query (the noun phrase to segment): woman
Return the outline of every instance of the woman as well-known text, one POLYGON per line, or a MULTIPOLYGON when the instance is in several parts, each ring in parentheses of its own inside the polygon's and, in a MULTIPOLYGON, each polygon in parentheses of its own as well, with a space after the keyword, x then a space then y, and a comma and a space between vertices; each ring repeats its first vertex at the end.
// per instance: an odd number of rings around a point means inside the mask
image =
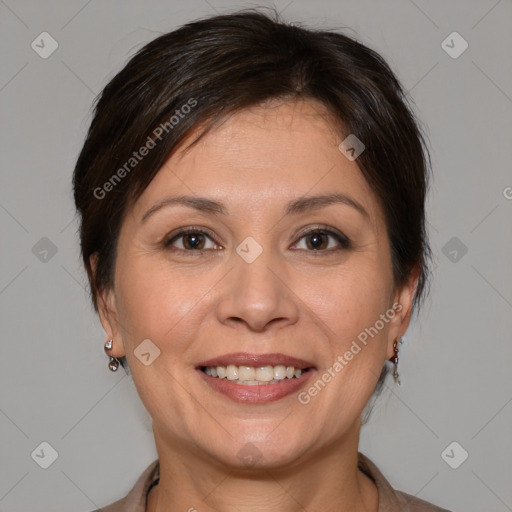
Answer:
POLYGON ((91 287, 93 304, 106 332, 110 370, 128 366, 142 401, 152 418, 158 459, 145 470, 127 497, 101 509, 107 512, 248 510, 411 511, 444 510, 393 488, 375 465, 358 450, 360 429, 373 399, 377 396, 392 362, 397 384, 400 341, 427 288, 429 255, 424 210, 429 165, 423 138, 393 73, 379 55, 344 35, 291 26, 258 12, 245 11, 196 21, 160 37, 141 49, 103 90, 74 174, 75 203, 81 216, 81 250, 91 287))

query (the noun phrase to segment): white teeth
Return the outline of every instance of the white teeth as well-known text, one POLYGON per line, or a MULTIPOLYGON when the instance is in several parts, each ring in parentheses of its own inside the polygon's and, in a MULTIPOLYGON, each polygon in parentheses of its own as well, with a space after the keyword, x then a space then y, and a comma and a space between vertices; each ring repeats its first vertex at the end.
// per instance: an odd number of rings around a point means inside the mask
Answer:
POLYGON ((256 372, 254 368, 245 366, 240 366, 239 369, 239 379, 242 381, 254 381, 256 378, 256 372))
POLYGON ((226 369, 226 376, 228 380, 237 380, 238 378, 239 371, 238 366, 232 365, 228 365, 226 369))
POLYGON ((233 381, 237 384, 248 385, 256 385, 264 383, 269 384, 274 384, 286 378, 290 379, 295 378, 300 378, 305 371, 301 369, 296 369, 292 366, 285 367, 284 365, 268 366, 270 365, 259 367, 239 366, 231 364, 227 366, 205 367, 204 372, 210 376, 222 379, 226 378, 231 381, 233 381))
POLYGON ((274 367, 274 379, 281 380, 286 378, 286 367, 283 365, 278 365, 274 367))
POLYGON ((258 367, 256 370, 256 380, 265 382, 269 382, 273 380, 274 374, 274 370, 272 366, 266 366, 262 367, 258 367))

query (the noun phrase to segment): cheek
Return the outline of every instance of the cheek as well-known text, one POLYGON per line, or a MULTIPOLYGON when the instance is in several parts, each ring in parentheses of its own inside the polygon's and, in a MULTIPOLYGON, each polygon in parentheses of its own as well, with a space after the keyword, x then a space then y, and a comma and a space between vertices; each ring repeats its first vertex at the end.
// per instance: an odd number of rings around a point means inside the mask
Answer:
POLYGON ((305 290, 308 305, 314 313, 320 317, 330 329, 332 335, 342 342, 353 339, 363 330, 376 322, 381 314, 385 312, 388 307, 388 298, 391 289, 389 277, 384 270, 376 266, 361 266, 356 269, 350 268, 335 270, 321 282, 319 280, 316 287, 305 290))
MULTIPOLYGON (((318 287, 319 293, 315 296, 310 296, 308 305, 327 327, 326 332, 329 339, 325 352, 324 367, 320 369, 318 378, 330 380, 323 392, 317 394, 322 395, 317 406, 328 409, 342 406, 347 417, 355 417, 367 402, 373 391, 379 377, 385 357, 387 335, 389 322, 383 322, 381 318, 389 309, 388 298, 390 291, 389 275, 377 266, 367 266, 362 266, 356 271, 352 269, 338 273, 331 279, 318 287)), ((327 422, 334 431, 338 428, 340 421, 345 421, 345 417, 334 415, 327 422)))
POLYGON ((169 357, 183 353, 190 341, 189 330, 198 325, 196 315, 207 305, 211 284, 205 279, 198 279, 182 273, 171 272, 159 263, 153 263, 151 259, 141 256, 138 260, 134 257, 129 264, 121 263, 116 278, 120 284, 118 288, 118 310, 122 325, 124 339, 132 350, 144 339, 149 338, 169 357))
POLYGON ((120 287, 118 291, 120 316, 122 321, 123 342, 132 374, 132 378, 141 399, 151 416, 174 426, 175 430, 183 432, 187 429, 181 420, 177 422, 176 418, 192 418, 201 416, 184 387, 178 383, 183 379, 182 370, 188 366, 190 359, 188 355, 194 336, 194 331, 200 323, 197 317, 202 307, 201 297, 207 300, 208 287, 199 283, 191 283, 177 276, 171 277, 156 269, 154 264, 150 270, 148 265, 138 268, 132 264, 129 269, 120 267, 120 287), (161 351, 148 367, 137 360, 137 347, 147 338, 161 351))

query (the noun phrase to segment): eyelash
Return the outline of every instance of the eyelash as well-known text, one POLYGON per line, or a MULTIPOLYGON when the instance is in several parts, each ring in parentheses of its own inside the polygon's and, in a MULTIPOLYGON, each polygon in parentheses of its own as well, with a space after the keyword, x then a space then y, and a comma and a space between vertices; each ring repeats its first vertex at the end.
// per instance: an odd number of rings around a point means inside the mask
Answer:
MULTIPOLYGON (((306 249, 306 252, 315 253, 325 253, 329 254, 341 250, 346 250, 351 248, 351 242, 346 236, 325 226, 318 226, 307 231, 301 234, 298 239, 299 241, 306 236, 314 234, 324 234, 332 236, 337 241, 341 247, 337 249, 330 249, 310 250, 306 249)), ((200 250, 190 250, 172 247, 172 243, 181 238, 189 234, 198 234, 205 235, 215 243, 217 243, 212 235, 207 231, 202 228, 189 227, 181 230, 170 238, 163 241, 163 247, 172 251, 184 253, 188 256, 193 256, 200 255, 211 250, 212 249, 200 250)))

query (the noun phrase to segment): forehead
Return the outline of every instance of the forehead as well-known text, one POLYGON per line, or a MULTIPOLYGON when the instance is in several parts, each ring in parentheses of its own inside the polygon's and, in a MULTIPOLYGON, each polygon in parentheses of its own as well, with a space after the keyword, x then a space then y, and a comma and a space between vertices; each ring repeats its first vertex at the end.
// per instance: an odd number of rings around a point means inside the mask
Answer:
POLYGON ((296 168, 304 167, 314 158, 317 162, 320 153, 324 155, 319 165, 330 160, 329 153, 324 152, 327 147, 334 148, 341 136, 341 129, 324 105, 315 100, 282 101, 272 100, 261 105, 255 106, 227 115, 195 146, 188 150, 185 143, 182 151, 178 151, 172 161, 175 165, 183 161, 201 158, 205 153, 227 162, 236 159, 240 167, 260 167, 280 165, 285 168, 292 164, 302 161, 304 165, 296 168), (244 165, 243 158, 254 157, 244 165))
POLYGON ((188 143, 197 137, 198 131, 192 132, 156 175, 135 205, 135 217, 140 218, 153 203, 169 194, 182 194, 204 196, 244 208, 263 208, 273 201, 283 203, 300 196, 336 192, 354 195, 368 211, 378 215, 376 200, 356 162, 348 160, 337 147, 346 135, 341 125, 337 123, 324 106, 315 100, 287 102, 274 100, 264 104, 239 111, 225 118, 211 130, 195 145, 188 147, 188 143))

